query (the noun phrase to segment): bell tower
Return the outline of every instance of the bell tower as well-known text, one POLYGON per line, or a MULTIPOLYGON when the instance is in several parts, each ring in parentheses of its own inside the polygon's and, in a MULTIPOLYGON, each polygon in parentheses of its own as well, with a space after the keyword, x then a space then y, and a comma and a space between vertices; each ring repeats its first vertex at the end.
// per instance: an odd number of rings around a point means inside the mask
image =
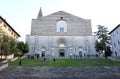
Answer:
POLYGON ((37 18, 38 19, 42 18, 43 17, 42 10, 41 8, 40 8, 37 18))

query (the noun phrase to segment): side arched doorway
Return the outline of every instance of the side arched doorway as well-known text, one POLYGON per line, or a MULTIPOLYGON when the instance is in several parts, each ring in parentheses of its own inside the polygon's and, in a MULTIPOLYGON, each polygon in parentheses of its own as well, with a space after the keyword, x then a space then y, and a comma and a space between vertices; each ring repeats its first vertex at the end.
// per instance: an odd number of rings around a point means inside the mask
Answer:
POLYGON ((41 51, 41 57, 45 57, 45 51, 41 51))
POLYGON ((85 57, 86 54, 84 53, 83 48, 81 45, 78 49, 78 56, 81 58, 85 57))
POLYGON ((79 51, 79 57, 82 58, 82 51, 79 51))
POLYGON ((41 50, 41 57, 45 57, 46 51, 45 47, 42 47, 41 50))

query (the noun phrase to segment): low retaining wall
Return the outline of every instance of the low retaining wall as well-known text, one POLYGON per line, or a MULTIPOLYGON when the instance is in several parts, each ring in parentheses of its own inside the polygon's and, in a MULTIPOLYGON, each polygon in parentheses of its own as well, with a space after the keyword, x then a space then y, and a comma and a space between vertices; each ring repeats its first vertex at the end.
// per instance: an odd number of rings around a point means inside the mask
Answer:
POLYGON ((7 63, 9 61, 7 60, 3 60, 5 61, 1 61, 1 63, 7 63))
POLYGON ((0 67, 0 71, 8 67, 8 63, 4 64, 3 63, 0 67))
POLYGON ((18 59, 18 57, 16 57, 12 59, 9 61, 14 61, 18 59))
POLYGON ((27 56, 22 56, 21 59, 25 58, 27 56))

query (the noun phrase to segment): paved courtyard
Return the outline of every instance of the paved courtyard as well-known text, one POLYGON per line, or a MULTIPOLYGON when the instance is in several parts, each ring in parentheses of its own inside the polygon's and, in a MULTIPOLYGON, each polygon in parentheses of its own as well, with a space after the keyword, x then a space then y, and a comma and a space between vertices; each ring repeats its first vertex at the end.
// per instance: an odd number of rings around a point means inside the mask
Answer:
POLYGON ((17 67, 9 67, 1 71, 0 72, 0 79, 120 79, 120 67, 105 67, 107 66, 101 67, 23 67, 19 66, 17 67))

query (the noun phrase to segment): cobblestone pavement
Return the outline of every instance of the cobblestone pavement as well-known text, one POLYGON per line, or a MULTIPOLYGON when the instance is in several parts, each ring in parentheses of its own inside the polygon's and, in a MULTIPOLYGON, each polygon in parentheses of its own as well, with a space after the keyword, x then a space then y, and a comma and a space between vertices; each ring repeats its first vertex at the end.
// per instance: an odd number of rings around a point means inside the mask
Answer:
POLYGON ((120 67, 109 67, 105 66, 93 67, 23 67, 19 66, 17 67, 9 67, 1 71, 0 72, 0 79, 120 79, 120 67))

